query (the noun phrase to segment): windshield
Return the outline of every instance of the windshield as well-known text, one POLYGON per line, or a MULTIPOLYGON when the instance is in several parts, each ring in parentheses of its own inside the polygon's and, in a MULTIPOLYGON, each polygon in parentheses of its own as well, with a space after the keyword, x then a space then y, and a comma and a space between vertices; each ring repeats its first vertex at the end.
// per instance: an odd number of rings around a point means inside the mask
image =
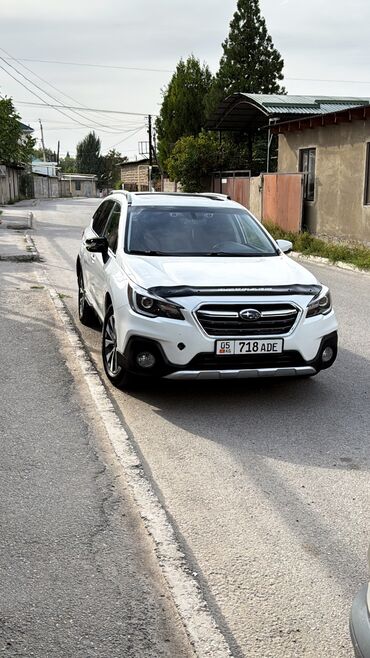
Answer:
POLYGON ((127 253, 160 256, 276 256, 278 252, 273 243, 247 211, 231 208, 182 207, 144 206, 133 206, 129 213, 126 236, 126 249, 127 253))

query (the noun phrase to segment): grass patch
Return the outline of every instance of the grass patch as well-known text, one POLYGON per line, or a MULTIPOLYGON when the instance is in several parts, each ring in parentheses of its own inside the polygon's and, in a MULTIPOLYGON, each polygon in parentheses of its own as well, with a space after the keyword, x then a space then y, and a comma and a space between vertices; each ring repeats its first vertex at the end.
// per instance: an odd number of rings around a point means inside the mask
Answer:
POLYGON ((370 248, 360 245, 352 246, 341 244, 330 243, 305 232, 297 234, 285 231, 274 225, 266 223, 265 227, 275 239, 285 239, 293 242, 293 250, 303 254, 327 258, 331 263, 343 262, 354 265, 365 270, 370 270, 370 248))
POLYGON ((63 293, 58 293, 58 297, 62 300, 66 298, 71 298, 71 295, 70 295, 63 293))

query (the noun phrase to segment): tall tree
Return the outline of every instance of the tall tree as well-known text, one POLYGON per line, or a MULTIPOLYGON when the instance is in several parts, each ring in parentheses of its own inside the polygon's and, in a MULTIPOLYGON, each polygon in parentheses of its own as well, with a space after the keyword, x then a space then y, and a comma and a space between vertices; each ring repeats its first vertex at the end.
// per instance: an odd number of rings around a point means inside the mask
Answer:
POLYGON ((229 37, 222 43, 223 53, 220 62, 219 69, 206 102, 207 106, 207 114, 211 113, 223 98, 235 92, 272 94, 273 93, 285 93, 285 89, 279 84, 283 77, 283 70, 284 62, 280 54, 274 45, 267 29, 265 20, 260 11, 259 0, 238 0, 237 9, 230 24, 229 37))
POLYGON ((70 154, 67 150, 66 156, 60 160, 60 168, 63 173, 76 173, 77 169, 76 168, 76 160, 74 157, 70 156, 70 154))
POLYGON ((112 148, 106 155, 102 157, 101 183, 103 187, 112 189, 116 189, 119 184, 121 180, 121 174, 119 164, 128 160, 128 157, 122 157, 121 153, 112 148))
POLYGON ((78 173, 92 174, 101 175, 102 160, 100 152, 101 150, 101 142, 93 130, 82 141, 77 144, 76 151, 76 168, 78 173))
POLYGON ((35 139, 23 131, 19 116, 16 112, 11 98, 4 98, 0 100, 0 163, 8 164, 27 163, 31 161, 33 149, 35 145, 35 139))
POLYGON ((165 168, 168 159, 177 140, 184 136, 197 135, 203 126, 205 118, 205 108, 204 99, 210 89, 212 77, 209 67, 205 64, 201 65, 200 61, 192 55, 186 60, 180 60, 169 84, 163 93, 163 100, 159 117, 156 122, 156 126, 158 138, 158 154, 161 165, 165 168))

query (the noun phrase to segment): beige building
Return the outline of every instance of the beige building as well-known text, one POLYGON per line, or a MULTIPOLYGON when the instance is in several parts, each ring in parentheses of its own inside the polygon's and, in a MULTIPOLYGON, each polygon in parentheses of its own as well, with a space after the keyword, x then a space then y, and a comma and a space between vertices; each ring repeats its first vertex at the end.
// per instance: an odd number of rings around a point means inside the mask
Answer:
POLYGON ((97 195, 97 176, 93 174, 62 174, 59 179, 59 193, 61 197, 84 197, 95 198, 97 195))
POLYGON ((364 106, 334 112, 320 116, 288 121, 277 125, 273 130, 279 135, 278 172, 283 173, 303 172, 303 227, 316 234, 339 239, 360 241, 370 245, 370 106, 364 106))
POLYGON ((121 180, 125 190, 132 191, 149 191, 149 160, 145 158, 145 159, 123 162, 120 164, 121 180))

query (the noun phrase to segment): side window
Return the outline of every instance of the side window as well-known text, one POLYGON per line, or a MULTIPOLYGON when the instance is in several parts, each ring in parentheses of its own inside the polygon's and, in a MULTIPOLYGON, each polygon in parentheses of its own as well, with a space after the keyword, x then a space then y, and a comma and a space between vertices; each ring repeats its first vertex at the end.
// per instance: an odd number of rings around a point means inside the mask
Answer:
POLYGON ((117 248, 119 224, 121 212, 121 208, 120 204, 116 202, 110 215, 107 223, 103 232, 103 234, 107 239, 110 249, 115 253, 117 248))
POLYGON ((315 148, 308 148, 306 149, 301 149, 299 152, 299 171, 305 174, 304 181, 304 200, 309 201, 314 201, 315 195, 315 172, 316 150, 315 148))
POLYGON ((95 213, 93 217, 93 222, 92 227, 96 234, 102 237, 103 231, 110 213, 113 207, 114 203, 113 201, 104 201, 98 208, 95 213))

